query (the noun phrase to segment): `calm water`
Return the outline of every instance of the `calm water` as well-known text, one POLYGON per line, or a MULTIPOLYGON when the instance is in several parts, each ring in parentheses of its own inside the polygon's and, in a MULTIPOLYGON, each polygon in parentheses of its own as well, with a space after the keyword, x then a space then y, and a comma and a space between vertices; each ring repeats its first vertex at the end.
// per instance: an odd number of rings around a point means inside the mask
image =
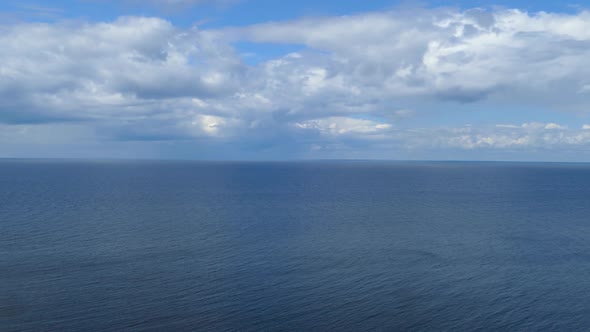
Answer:
POLYGON ((590 165, 560 164, 328 162, 291 163, 97 162, 29 161, 0 161, 0 331, 177 330, 245 331, 310 330, 589 330, 590 322, 590 165))

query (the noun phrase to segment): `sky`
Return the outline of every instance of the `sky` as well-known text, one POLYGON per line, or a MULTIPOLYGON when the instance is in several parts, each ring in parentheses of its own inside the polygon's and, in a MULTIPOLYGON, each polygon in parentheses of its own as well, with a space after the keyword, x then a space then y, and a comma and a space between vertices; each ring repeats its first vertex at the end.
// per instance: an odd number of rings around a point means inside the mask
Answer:
POLYGON ((405 160, 590 161, 590 1, 573 2, 520 0, 478 1, 308 0, 292 1, 258 0, 90 0, 20 1, 0 1, 0 158, 101 158, 229 160, 370 159, 405 160))

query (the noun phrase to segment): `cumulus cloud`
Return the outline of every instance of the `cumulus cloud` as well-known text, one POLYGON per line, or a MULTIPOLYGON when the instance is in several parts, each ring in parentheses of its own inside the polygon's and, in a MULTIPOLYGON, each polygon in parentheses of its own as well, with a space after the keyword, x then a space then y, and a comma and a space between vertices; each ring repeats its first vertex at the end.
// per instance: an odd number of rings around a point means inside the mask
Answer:
POLYGON ((220 98, 235 92, 244 68, 229 46, 217 43, 209 38, 206 33, 196 29, 180 30, 163 20, 152 18, 136 18, 128 17, 109 23, 73 25, 69 24, 22 24, 5 28, 0 38, 0 58, 3 64, 0 70, 0 122, 13 123, 98 120, 123 122, 165 118, 185 118, 191 115, 185 100, 192 97, 211 98, 220 98))
MULTIPOLYGON (((27 132, 38 137, 52 128, 97 141, 197 141, 201 144, 220 142, 266 147, 270 144, 296 145, 311 151, 324 151, 352 143, 356 148, 395 149, 527 149, 584 146, 588 143, 587 126, 574 130, 557 122, 512 124, 509 118, 499 124, 463 126, 460 119, 445 125, 421 126, 420 120, 456 105, 472 113, 485 106, 486 112, 517 105, 556 111, 586 112, 590 103, 590 67, 586 66, 590 53, 590 13, 564 14, 528 13, 517 10, 501 10, 402 9, 393 11, 337 17, 318 17, 215 30, 177 27, 162 18, 122 17, 112 22, 92 23, 20 23, 0 27, 0 120, 4 133, 0 138, 3 142, 20 141, 27 132), (301 45, 301 50, 249 65, 241 58, 236 41, 260 43, 301 45)), ((192 0, 153 0, 163 5, 195 5, 203 2, 192 0)))
POLYGON ((301 129, 315 130, 322 134, 334 136, 345 135, 372 135, 378 133, 385 132, 391 129, 392 125, 388 123, 382 123, 370 120, 342 117, 331 117, 326 118, 295 123, 295 127, 301 129))
POLYGON ((555 151, 573 151, 584 152, 590 145, 590 133, 586 127, 579 129, 570 129, 566 126, 553 123, 542 123, 538 122, 509 125, 481 125, 477 126, 467 125, 454 127, 397 128, 391 124, 368 120, 332 117, 296 123, 295 127, 303 134, 313 132, 325 139, 316 141, 312 148, 316 150, 322 150, 339 142, 340 149, 345 141, 355 147, 360 139, 365 142, 364 147, 368 150, 382 150, 382 156, 392 152, 402 152, 406 155, 421 151, 445 151, 450 150, 467 152, 477 150, 481 152, 500 151, 514 152, 516 157, 520 154, 538 150, 555 151))
POLYGON ((422 9, 408 12, 398 11, 350 16, 305 19, 288 22, 268 23, 234 31, 239 37, 261 42, 301 44, 313 49, 327 52, 323 57, 333 76, 341 77, 342 82, 366 94, 380 93, 381 97, 426 96, 442 100, 473 102, 493 96, 500 98, 528 98, 535 93, 562 100, 558 93, 565 93, 579 100, 576 91, 586 91, 588 73, 583 64, 589 55, 590 13, 584 12, 574 15, 541 13, 531 14, 516 10, 505 10, 490 12, 477 9, 464 11, 422 9))
POLYGON ((475 149, 479 148, 492 149, 515 149, 525 151, 528 149, 543 149, 574 148, 587 147, 590 143, 590 133, 580 130, 570 130, 565 126, 554 123, 536 123, 525 123, 521 125, 504 125, 493 128, 489 128, 485 126, 476 128, 470 127, 455 128, 443 130, 439 133, 440 137, 437 143, 443 147, 445 146, 464 149, 475 149))

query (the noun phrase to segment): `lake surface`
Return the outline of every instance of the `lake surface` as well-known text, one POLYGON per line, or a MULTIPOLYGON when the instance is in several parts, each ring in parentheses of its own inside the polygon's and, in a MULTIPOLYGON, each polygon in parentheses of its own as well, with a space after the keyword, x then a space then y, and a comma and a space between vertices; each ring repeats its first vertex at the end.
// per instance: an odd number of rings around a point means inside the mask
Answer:
POLYGON ((192 330, 215 331, 257 331, 476 330, 590 330, 590 164, 415 162, 338 162, 248 163, 0 160, 0 331, 170 331, 192 330))

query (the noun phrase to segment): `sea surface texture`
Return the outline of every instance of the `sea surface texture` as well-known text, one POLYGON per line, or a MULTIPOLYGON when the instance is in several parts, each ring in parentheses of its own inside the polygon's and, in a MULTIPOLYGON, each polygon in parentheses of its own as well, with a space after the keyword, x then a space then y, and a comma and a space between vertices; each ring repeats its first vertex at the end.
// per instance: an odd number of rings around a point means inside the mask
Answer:
POLYGON ((0 331, 367 331, 552 330, 575 331, 590 330, 590 164, 365 162, 232 163, 192 162, 56 161, 5 160, 0 162, 0 331))

